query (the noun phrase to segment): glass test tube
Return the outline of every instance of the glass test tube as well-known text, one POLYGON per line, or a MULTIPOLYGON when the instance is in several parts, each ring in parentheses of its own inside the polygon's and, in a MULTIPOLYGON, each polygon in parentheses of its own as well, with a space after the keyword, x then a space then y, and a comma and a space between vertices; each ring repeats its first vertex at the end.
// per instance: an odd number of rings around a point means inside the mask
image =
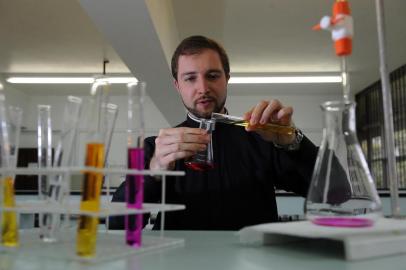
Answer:
POLYGON ((109 165, 108 164, 108 156, 111 144, 112 138, 113 133, 111 132, 114 129, 118 114, 118 107, 116 104, 108 103, 107 105, 106 118, 107 130, 111 131, 107 132, 104 143, 105 143, 105 166, 109 165))
MULTIPOLYGON (((73 146, 75 143, 79 118, 82 104, 82 99, 74 96, 68 96, 64 111, 63 121, 61 134, 57 144, 54 158, 53 167, 65 167, 72 166, 73 146)), ((69 181, 70 173, 64 173, 66 174, 52 175, 50 178, 48 194, 48 203, 53 204, 62 205, 70 190, 69 181)), ((57 241, 58 230, 60 226, 61 214, 57 213, 51 214, 44 214, 44 225, 45 229, 43 233, 43 240, 46 242, 53 242, 57 241)))
MULTIPOLYGON (((229 124, 246 127, 249 125, 249 122, 240 117, 232 116, 224 114, 216 113, 212 113, 212 119, 216 121, 216 122, 229 124)), ((268 124, 260 125, 255 126, 259 129, 269 130, 273 132, 283 134, 290 135, 294 133, 295 132, 295 128, 290 126, 278 125, 279 124, 266 123, 268 124)))
MULTIPOLYGON (((37 109, 38 109, 37 136, 37 143, 38 149, 37 153, 38 159, 38 168, 50 168, 52 165, 52 139, 51 116, 51 106, 47 105, 38 105, 37 109)), ((38 174, 38 191, 39 199, 44 201, 48 199, 49 179, 50 176, 47 174, 38 174)), ((46 215, 40 212, 39 216, 40 238, 44 237, 46 229, 45 224, 45 219, 46 215)))
MULTIPOLYGON (((87 124, 90 130, 87 142, 86 149, 85 166, 99 168, 103 168, 105 163, 105 146, 106 138, 110 137, 114 125, 108 124, 106 115, 107 109, 107 94, 109 89, 109 85, 106 81, 98 80, 92 85, 92 93, 93 97, 91 101, 87 124)), ((96 246, 97 230, 99 218, 98 217, 82 214, 79 219, 77 239, 77 254, 82 257, 94 257, 96 252, 96 246)), ((98 172, 86 171, 84 174, 84 178, 80 208, 81 211, 96 212, 100 211, 100 197, 103 179, 103 174, 98 172)))
MULTIPOLYGON (((144 170, 144 140, 145 132, 144 109, 144 103, 146 83, 144 82, 138 82, 138 84, 131 83, 127 85, 128 89, 128 117, 127 144, 128 148, 127 163, 129 169, 133 169, 144 170)), ((142 209, 144 197, 144 175, 126 175, 126 191, 125 195, 127 208, 136 209, 142 209)), ((125 216, 126 242, 129 245, 135 247, 140 247, 142 243, 143 214, 138 214, 136 215, 129 215, 125 216)))
MULTIPOLYGON (((110 104, 107 104, 107 114, 106 114, 108 126, 107 129, 109 130, 113 130, 114 127, 117 119, 118 113, 118 106, 115 104, 108 103, 110 104)), ((109 169, 110 165, 108 160, 108 156, 111 144, 112 139, 112 135, 113 133, 111 132, 109 136, 106 137, 105 142, 105 160, 104 167, 109 169)), ((106 202, 109 203, 110 195, 110 179, 109 181, 110 174, 105 174, 102 189, 104 186, 106 194, 106 202)), ((109 225, 109 218, 105 218, 106 224, 106 228, 108 231, 109 225)))
MULTIPOLYGON (((8 113, 8 117, 6 116, 5 101, 4 95, 0 92, 0 126, 1 162, 0 166, 3 168, 15 168, 17 163, 19 139, 22 116, 22 109, 15 107, 9 107, 8 113)), ((1 245, 8 247, 15 247, 19 245, 18 225, 16 212, 3 209, 1 209, 0 221, 1 225, 1 245)), ((0 184, 0 208, 11 208, 15 207, 14 186, 14 174, 1 175, 0 184)))

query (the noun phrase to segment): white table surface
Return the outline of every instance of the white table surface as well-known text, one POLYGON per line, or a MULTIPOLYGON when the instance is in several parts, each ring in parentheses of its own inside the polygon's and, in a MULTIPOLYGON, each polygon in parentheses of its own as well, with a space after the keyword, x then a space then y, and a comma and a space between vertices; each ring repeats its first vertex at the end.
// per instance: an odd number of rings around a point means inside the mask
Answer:
MULTIPOLYGON (((64 269, 75 270, 79 269, 116 270, 120 269, 145 270, 173 269, 179 270, 186 269, 205 270, 224 269, 243 270, 254 269, 258 270, 263 269, 299 269, 358 270, 406 269, 406 255, 386 257, 354 262, 347 262, 340 256, 327 248, 320 247, 316 248, 308 246, 304 243, 288 244, 281 246, 256 246, 240 244, 236 232, 202 231, 166 231, 165 236, 185 239, 185 245, 125 257, 121 259, 99 263, 90 263, 44 258, 27 257, 17 253, 13 255, 0 253, 0 270, 7 270, 12 269, 19 270, 32 269, 45 270, 64 269)), ((147 232, 145 233, 158 235, 158 232, 147 232)))

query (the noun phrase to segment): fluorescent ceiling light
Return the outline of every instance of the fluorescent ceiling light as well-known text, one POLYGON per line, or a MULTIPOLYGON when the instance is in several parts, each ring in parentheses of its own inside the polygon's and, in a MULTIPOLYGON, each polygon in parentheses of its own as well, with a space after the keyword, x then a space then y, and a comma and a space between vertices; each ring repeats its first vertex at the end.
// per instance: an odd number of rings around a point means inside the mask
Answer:
POLYGON ((341 83, 342 79, 341 76, 289 76, 255 77, 241 77, 235 76, 237 77, 231 77, 229 81, 230 84, 268 84, 289 83, 341 83))
MULTIPOLYGON (((10 83, 17 84, 91 84, 95 82, 95 78, 91 77, 9 77, 6 81, 10 83)), ((106 77, 108 78, 102 79, 107 81, 112 84, 124 84, 132 82, 139 82, 135 77, 106 77)))
POLYGON ((111 84, 123 84, 132 83, 136 83, 139 81, 134 77, 111 77, 106 79, 111 84))
MULTIPOLYGON (((271 76, 261 77, 263 76, 250 77, 246 76, 242 77, 236 76, 232 76, 229 81, 230 84, 267 84, 290 83, 342 83, 342 76, 271 76)), ((95 78, 91 77, 11 77, 7 79, 7 82, 15 84, 91 84, 95 82, 95 78)), ((139 81, 134 77, 107 77, 105 80, 112 84, 119 84, 136 83, 139 81)))

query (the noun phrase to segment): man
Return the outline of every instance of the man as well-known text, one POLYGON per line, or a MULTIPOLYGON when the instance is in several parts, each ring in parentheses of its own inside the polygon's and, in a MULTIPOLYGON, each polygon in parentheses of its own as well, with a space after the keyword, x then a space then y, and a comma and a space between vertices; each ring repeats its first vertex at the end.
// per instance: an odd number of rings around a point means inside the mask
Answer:
MULTIPOLYGON (((245 226, 261 223, 277 221, 278 217, 275 196, 275 188, 281 188, 306 196, 317 152, 317 148, 298 130, 293 134, 287 135, 277 134, 267 130, 255 129, 260 124, 273 123, 289 126, 292 122, 293 109, 282 105, 278 100, 261 101, 243 116, 249 122, 249 126, 245 128, 220 123, 216 123, 212 136, 214 159, 214 169, 201 172, 185 167, 184 160, 207 147, 209 136, 205 131, 198 128, 200 120, 210 118, 212 113, 227 113, 225 106, 227 94, 227 84, 230 77, 230 70, 228 58, 223 48, 217 42, 202 36, 192 36, 182 41, 174 53, 171 65, 174 84, 188 112, 186 121, 174 128, 161 129, 157 137, 150 137, 145 140, 145 159, 146 169, 157 170, 177 170, 187 172, 185 177, 168 177, 166 193, 167 203, 186 205, 186 210, 166 213, 165 220, 165 229, 201 230, 238 230, 245 226)), ((153 177, 146 177, 144 194, 146 202, 158 202, 161 194, 161 183, 153 177)), ((113 201, 124 201, 124 182, 113 196, 113 201)), ((123 218, 112 218, 111 228, 123 228, 123 218)), ((158 228, 160 222, 156 222, 154 228, 158 228)))

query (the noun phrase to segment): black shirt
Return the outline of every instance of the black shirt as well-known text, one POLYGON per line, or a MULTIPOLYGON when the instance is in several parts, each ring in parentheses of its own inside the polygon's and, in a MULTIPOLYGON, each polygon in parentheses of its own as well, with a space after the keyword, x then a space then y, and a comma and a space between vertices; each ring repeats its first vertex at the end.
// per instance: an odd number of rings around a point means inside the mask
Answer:
MULTIPOLYGON (((246 132, 243 127, 217 123, 212 134, 214 169, 204 172, 192 170, 184 166, 184 160, 176 161, 175 170, 185 171, 187 175, 180 177, 167 177, 166 202, 172 204, 185 204, 186 210, 165 213, 165 229, 194 230, 237 230, 249 225, 277 221, 278 215, 275 194, 275 188, 294 192, 302 196, 306 196, 318 150, 305 136, 302 141, 299 150, 293 151, 288 151, 275 147, 272 143, 264 141, 256 132, 246 132)), ((151 177, 145 177, 144 192, 144 202, 157 203, 161 197, 161 182, 151 177)), ((155 137, 145 138, 145 162, 147 170, 155 148, 155 137)), ((125 184, 123 182, 113 196, 113 201, 124 201, 125 184)), ((111 218, 110 227, 114 229, 123 228, 124 218, 111 218)), ((177 127, 198 127, 199 123, 188 117, 186 121, 182 123, 177 127)), ((155 229, 160 226, 159 218, 154 227, 155 229)))

